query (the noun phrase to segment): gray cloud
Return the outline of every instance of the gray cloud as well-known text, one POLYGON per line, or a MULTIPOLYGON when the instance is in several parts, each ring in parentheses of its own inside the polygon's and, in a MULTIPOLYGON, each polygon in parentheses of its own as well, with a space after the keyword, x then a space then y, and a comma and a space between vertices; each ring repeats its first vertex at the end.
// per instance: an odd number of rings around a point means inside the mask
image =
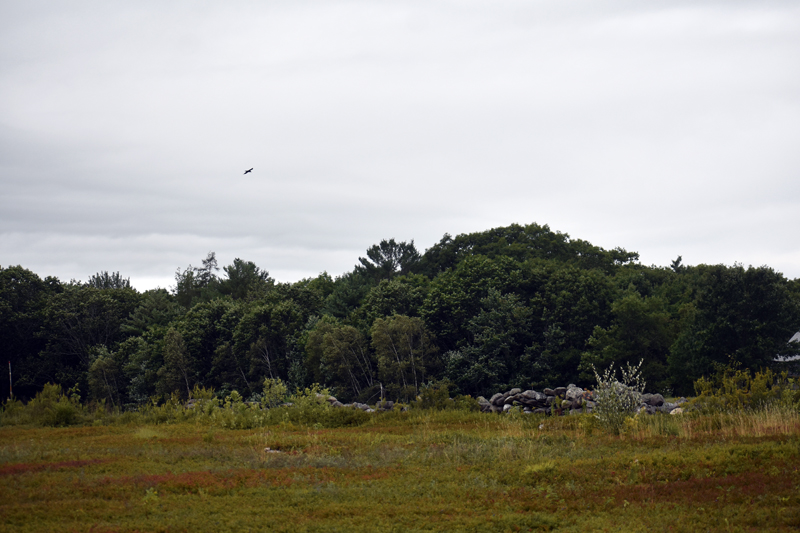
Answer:
POLYGON ((235 257, 253 260, 281 280, 350 269, 367 247, 383 238, 413 239, 424 249, 442 236, 513 223, 539 222, 605 247, 621 246, 641 252, 642 262, 665 265, 680 254, 686 262, 768 264, 792 277, 800 277, 798 182, 800 9, 791 2, 393 2, 152 3, 55 5, 33 2, 0 6, 0 265, 20 263, 44 275, 83 278, 99 270, 119 270, 140 287, 169 284, 175 269, 198 261, 214 249, 224 265, 235 257))

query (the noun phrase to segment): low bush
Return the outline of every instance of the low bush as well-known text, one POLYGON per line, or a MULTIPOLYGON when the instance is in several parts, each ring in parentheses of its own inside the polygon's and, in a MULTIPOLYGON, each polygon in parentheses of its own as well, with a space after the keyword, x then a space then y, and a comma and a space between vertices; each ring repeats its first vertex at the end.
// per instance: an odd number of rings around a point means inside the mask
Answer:
POLYGON ((60 427, 90 422, 93 418, 89 410, 80 403, 78 390, 74 387, 65 393, 59 385, 47 384, 27 405, 18 400, 10 400, 4 404, 0 418, 1 425, 11 425, 26 424, 42 426, 60 427))
POLYGON ((480 406, 477 400, 468 395, 458 395, 452 399, 450 396, 450 390, 451 384, 447 379, 438 381, 432 381, 422 385, 420 392, 415 401, 411 403, 412 408, 426 410, 441 410, 454 409, 472 411, 480 411, 480 406))
POLYGON ((270 416, 271 422, 282 422, 306 426, 330 428, 359 425, 371 419, 370 414, 359 409, 351 408, 334 407, 326 400, 330 395, 330 391, 316 384, 311 387, 296 391, 289 399, 290 404, 270 411, 270 416))
POLYGON ((261 402, 264 408, 274 408, 288 401, 288 388, 284 382, 280 379, 265 378, 263 386, 263 392, 261 396, 261 402))
POLYGON ((597 383, 595 394, 596 406, 593 413, 603 427, 615 434, 619 434, 624 427, 627 419, 635 415, 641 400, 641 396, 644 391, 645 383, 641 376, 641 368, 643 361, 639 361, 639 365, 633 366, 628 363, 625 368, 621 368, 621 381, 616 379, 613 364, 600 375, 593 367, 597 383))
POLYGON ((140 409, 138 414, 142 422, 154 424, 175 423, 194 420, 195 424, 230 429, 250 429, 269 426, 289 425, 331 428, 359 425, 370 419, 370 415, 360 410, 333 407, 325 400, 329 395, 328 391, 316 385, 287 396, 285 385, 278 380, 267 380, 261 402, 248 402, 236 391, 231 391, 223 399, 217 398, 213 391, 200 389, 193 391, 193 400, 189 405, 184 404, 176 394, 159 404, 155 399, 140 409))
POLYGON ((700 378, 694 383, 696 395, 692 405, 704 411, 759 409, 777 405, 796 409, 800 408, 800 392, 797 381, 789 378, 786 372, 776 374, 772 370, 768 369, 751 373, 749 369, 744 370, 730 365, 718 369, 715 375, 708 378, 700 378))

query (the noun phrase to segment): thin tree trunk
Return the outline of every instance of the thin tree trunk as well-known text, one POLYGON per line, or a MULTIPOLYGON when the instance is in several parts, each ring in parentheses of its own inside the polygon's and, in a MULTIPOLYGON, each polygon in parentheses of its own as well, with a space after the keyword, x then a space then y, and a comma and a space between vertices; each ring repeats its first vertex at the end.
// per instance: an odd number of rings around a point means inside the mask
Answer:
POLYGON ((399 351, 395 345, 391 335, 389 335, 389 340, 391 344, 392 350, 394 352, 398 366, 398 371, 400 374, 402 380, 404 391, 407 386, 403 364, 400 357, 399 351))
POLYGON ((115 407, 115 403, 113 398, 112 391, 110 384, 109 384, 105 369, 106 368, 102 368, 103 375, 103 379, 107 389, 109 398, 112 402, 112 406, 115 407))
POLYGON ((266 340, 262 338, 259 340, 263 341, 263 347, 259 346, 259 353, 261 357, 265 362, 267 366, 269 375, 271 379, 275 379, 272 371, 271 360, 269 355, 269 351, 266 340))
POLYGON ((188 377, 188 375, 185 369, 181 369, 185 380, 185 383, 187 387, 187 395, 190 400, 191 398, 191 390, 189 386, 188 377))
POLYGON ((412 368, 412 372, 414 377, 415 389, 415 393, 419 394, 418 380, 417 375, 415 363, 413 344, 413 335, 407 335, 406 337, 407 339, 412 368))

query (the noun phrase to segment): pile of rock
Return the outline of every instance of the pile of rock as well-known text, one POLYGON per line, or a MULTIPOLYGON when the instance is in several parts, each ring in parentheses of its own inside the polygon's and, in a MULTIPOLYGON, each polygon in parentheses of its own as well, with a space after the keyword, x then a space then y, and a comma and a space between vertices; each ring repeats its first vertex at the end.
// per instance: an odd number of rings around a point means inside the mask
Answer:
POLYGON ((661 394, 656 394, 644 393, 641 398, 641 403, 639 408, 639 412, 650 414, 654 414, 658 412, 673 414, 679 414, 683 412, 683 409, 679 406, 686 402, 686 398, 681 398, 674 402, 666 402, 661 394))
MULTIPOLYGON (((593 392, 571 384, 566 387, 546 388, 541 392, 530 390, 523 391, 519 388, 515 388, 503 393, 494 394, 489 400, 481 396, 477 400, 483 412, 504 413, 516 407, 521 408, 523 413, 536 414, 560 415, 592 412, 596 406, 596 399, 593 392)), ((678 406, 687 400, 683 397, 675 403, 666 402, 661 394, 642 394, 639 411, 648 414, 659 412, 676 414, 683 411, 678 406)))
MULTIPOLYGON (((560 415, 592 412, 597 405, 594 392, 571 384, 566 387, 546 388, 541 392, 514 388, 504 393, 496 393, 488 400, 482 396, 477 398, 482 412, 497 413, 504 413, 516 407, 521 408, 523 413, 534 414, 560 415)), ((678 414, 684 411, 680 405, 688 400, 681 398, 674 403, 666 402, 661 394, 647 394, 642 395, 638 412, 648 414, 663 413, 678 414)), ((378 401, 373 408, 367 404, 356 402, 344 404, 333 396, 318 394, 317 398, 328 402, 332 407, 358 409, 368 413, 391 411, 395 406, 395 401, 378 401)), ((190 399, 185 404, 186 408, 191 409, 201 402, 195 399, 190 399)), ((256 402, 246 402, 255 408, 260 405, 256 402)), ((281 406, 291 406, 291 403, 286 403, 281 406)), ((402 407, 403 412, 408 408, 402 407)))
POLYGON ((515 407, 521 407, 523 412, 535 414, 553 414, 560 415, 572 412, 590 412, 595 406, 594 398, 592 392, 571 384, 566 387, 558 387, 554 389, 547 388, 540 392, 533 390, 523 391, 517 387, 507 392, 494 394, 488 401, 483 396, 477 399, 483 412, 506 412, 515 407))
POLYGON ((344 404, 340 402, 333 396, 322 397, 324 395, 318 395, 318 397, 323 398, 333 407, 349 408, 362 410, 362 411, 370 413, 378 411, 389 411, 393 409, 394 405, 394 401, 383 401, 376 403, 375 407, 373 408, 366 404, 357 402, 344 404))

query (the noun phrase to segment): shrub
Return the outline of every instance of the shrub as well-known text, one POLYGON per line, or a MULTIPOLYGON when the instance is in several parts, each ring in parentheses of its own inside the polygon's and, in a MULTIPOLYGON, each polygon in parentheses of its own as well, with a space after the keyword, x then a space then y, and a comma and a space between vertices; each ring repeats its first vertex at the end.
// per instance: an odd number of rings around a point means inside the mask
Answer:
POLYGON ((596 406, 594 410, 595 416, 603 427, 615 434, 619 434, 624 426, 627 418, 634 416, 641 400, 641 395, 644 391, 645 383, 641 376, 642 359, 637 366, 633 366, 628 363, 625 368, 621 368, 621 381, 616 379, 613 364, 600 375, 593 366, 593 369, 597 383, 595 394, 596 406))
POLYGON ((450 397, 449 391, 451 384, 449 380, 444 379, 437 381, 431 381, 425 384, 420 387, 420 393, 411 405, 416 409, 429 410, 450 410, 452 409, 470 411, 480 411, 480 406, 476 399, 468 395, 457 395, 453 398, 450 397))
POLYGON ((236 390, 232 390, 225 398, 220 408, 216 401, 204 411, 209 414, 209 419, 212 424, 231 429, 249 429, 264 426, 267 420, 267 415, 258 403, 247 403, 243 401, 243 397, 236 390))
POLYGON ((26 405, 17 400, 12 400, 3 405, 2 420, 3 425, 24 424, 29 424, 45 426, 67 426, 86 422, 89 416, 85 408, 80 404, 77 386, 64 393, 60 385, 49 383, 26 405))
POLYGON ((177 391, 169 397, 161 404, 158 397, 151 397, 148 403, 141 406, 139 410, 142 421, 147 423, 160 424, 172 422, 183 421, 194 414, 191 410, 186 409, 177 391))
POLYGON ((420 387, 420 391, 415 401, 412 402, 413 407, 417 409, 428 409, 441 410, 454 407, 454 403, 449 394, 449 389, 450 383, 445 379, 440 381, 432 381, 424 384, 420 387))
POLYGON ((330 428, 360 425, 371 419, 370 414, 358 409, 350 409, 331 406, 327 400, 330 396, 330 391, 317 384, 313 385, 304 389, 299 389, 292 395, 287 398, 288 402, 264 411, 264 425, 288 424, 321 428, 330 428))
POLYGON ((206 388, 196 384, 191 393, 190 398, 201 401, 208 401, 213 399, 216 397, 215 392, 213 388, 206 388))
POLYGON ((471 411, 480 411, 481 407, 477 400, 470 395, 458 395, 453 398, 454 408, 458 410, 471 411))
POLYGON ((743 370, 734 366, 719 367, 714 376, 698 379, 694 384, 696 396, 692 403, 699 408, 705 411, 760 409, 776 405, 793 408, 800 408, 800 390, 796 390, 797 385, 796 380, 790 379, 785 371, 778 374, 769 369, 755 372, 753 375, 749 369, 743 370))
POLYGON ((274 408, 286 402, 288 395, 288 388, 281 379, 264 378, 263 393, 261 397, 261 403, 266 408, 274 408))

